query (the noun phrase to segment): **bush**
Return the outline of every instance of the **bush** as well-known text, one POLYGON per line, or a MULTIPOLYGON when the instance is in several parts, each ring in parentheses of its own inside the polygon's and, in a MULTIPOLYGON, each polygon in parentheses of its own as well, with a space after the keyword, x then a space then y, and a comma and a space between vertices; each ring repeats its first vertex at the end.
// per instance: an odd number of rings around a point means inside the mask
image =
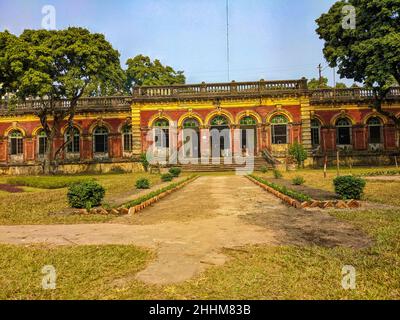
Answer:
POLYGON ((301 167, 302 163, 307 159, 307 152, 303 146, 303 145, 296 141, 289 147, 289 155, 293 157, 296 160, 298 167, 301 167))
POLYGON ((180 176, 182 170, 180 168, 174 167, 169 169, 169 173, 174 177, 179 177, 179 174, 180 176))
POLYGON ((57 189, 69 187, 73 185, 73 184, 90 181, 94 181, 94 178, 90 178, 79 176, 32 176, 26 177, 20 176, 22 177, 15 177, 7 179, 7 183, 11 185, 22 186, 26 186, 35 188, 48 189, 57 189))
POLYGON ((163 182, 167 182, 172 181, 174 177, 173 176, 172 174, 168 173, 164 174, 161 177, 161 178, 163 182))
POLYGON ((354 176, 342 176, 334 179, 335 193, 345 200, 351 199, 360 200, 366 185, 365 180, 354 176))
POLYGON ((96 182, 92 181, 87 181, 85 182, 76 183, 69 187, 67 195, 69 204, 72 208, 85 209, 89 210, 93 207, 100 206, 105 195, 105 189, 101 185, 96 182))
POLYGON ((274 178, 276 179, 280 179, 284 176, 282 174, 279 170, 275 169, 273 171, 274 178))
POLYGON ((292 179, 293 186, 294 185, 303 185, 305 183, 305 179, 304 178, 300 176, 296 176, 296 177, 292 179))
POLYGON ((137 189, 148 189, 150 188, 150 184, 149 180, 145 178, 142 178, 137 180, 135 185, 137 189))
POLYGON ((261 172, 265 174, 266 172, 267 174, 268 168, 266 166, 262 166, 260 169, 261 172))

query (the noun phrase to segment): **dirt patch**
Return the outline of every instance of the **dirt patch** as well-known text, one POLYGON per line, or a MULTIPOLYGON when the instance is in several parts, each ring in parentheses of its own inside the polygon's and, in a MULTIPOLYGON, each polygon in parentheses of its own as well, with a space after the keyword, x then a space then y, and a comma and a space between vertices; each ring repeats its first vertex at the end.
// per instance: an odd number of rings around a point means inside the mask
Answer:
POLYGON ((224 264, 227 258, 222 252, 223 248, 238 248, 248 245, 264 244, 269 245, 319 245, 328 247, 343 246, 354 248, 361 248, 370 245, 370 239, 352 226, 321 212, 310 213, 285 206, 279 200, 244 177, 236 176, 204 176, 191 183, 181 190, 169 196, 152 207, 146 209, 137 216, 124 218, 124 224, 25 226, 0 226, 0 243, 20 244, 43 243, 59 245, 116 244, 131 244, 155 249, 158 257, 148 265, 146 269, 136 275, 135 279, 154 284, 165 284, 182 282, 198 274, 210 266, 224 264))

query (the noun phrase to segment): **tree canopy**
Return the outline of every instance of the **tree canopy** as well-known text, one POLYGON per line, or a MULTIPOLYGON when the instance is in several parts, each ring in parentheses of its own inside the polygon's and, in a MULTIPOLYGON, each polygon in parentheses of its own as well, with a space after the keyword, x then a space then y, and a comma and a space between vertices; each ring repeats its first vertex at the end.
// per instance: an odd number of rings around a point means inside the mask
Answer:
POLYGON ((396 0, 351 0, 345 1, 341 0, 334 4, 329 11, 316 20, 318 27, 316 32, 325 42, 323 52, 331 67, 338 67, 338 71, 341 77, 352 79, 374 89, 383 96, 387 93, 389 88, 400 81, 400 2, 396 0), (354 27, 343 28, 343 22, 349 12, 345 6, 351 5, 355 8, 354 27))
POLYGON ((138 55, 133 58, 128 59, 126 63, 127 67, 126 73, 127 79, 127 87, 130 88, 134 85, 140 86, 143 85, 164 85, 185 84, 186 79, 183 71, 175 71, 171 66, 164 66, 157 58, 153 61, 147 56, 142 55, 138 55))
MULTIPOLYGON (((314 78, 310 79, 308 82, 308 88, 312 90, 315 89, 328 89, 332 88, 332 87, 328 85, 328 78, 324 77, 321 77, 321 80, 314 78)), ((346 84, 345 83, 337 82, 335 86, 336 89, 343 89, 347 88, 346 84)))
POLYGON ((120 64, 119 54, 105 38, 103 34, 91 33, 86 29, 74 27, 59 31, 35 30, 26 30, 18 37, 7 32, 0 32, 0 70, 1 94, 10 94, 20 99, 34 99, 40 102, 35 112, 39 118, 49 140, 47 154, 50 162, 53 155, 52 139, 57 135, 61 121, 67 120, 72 125, 78 99, 84 95, 95 95, 102 90, 109 90, 105 93, 123 92, 125 76, 120 64), (69 103, 60 108, 56 101, 66 99, 69 103))
POLYGON ((400 84, 400 0, 341 0, 334 4, 329 11, 316 20, 318 27, 316 31, 320 38, 325 41, 323 52, 326 59, 331 67, 338 67, 338 71, 341 77, 353 79, 367 87, 373 89, 374 95, 373 103, 370 107, 389 118, 395 123, 400 135, 400 119, 392 112, 382 107, 392 86, 400 84))

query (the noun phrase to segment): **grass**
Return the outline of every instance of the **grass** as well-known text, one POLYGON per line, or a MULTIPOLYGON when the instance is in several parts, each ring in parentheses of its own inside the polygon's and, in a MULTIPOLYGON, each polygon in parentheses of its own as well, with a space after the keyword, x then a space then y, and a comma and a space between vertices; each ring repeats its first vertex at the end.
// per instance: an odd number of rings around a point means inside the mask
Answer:
MULTIPOLYGON (((151 252, 131 246, 100 246, 59 247, 55 248, 42 246, 21 247, 11 246, 0 246, 0 299, 94 299, 107 298, 110 292, 118 292, 118 288, 114 285, 114 281, 124 278, 128 274, 134 274, 143 268, 152 256, 151 252), (41 272, 44 265, 51 265, 56 268, 57 276, 57 290, 43 290, 41 285, 43 276, 41 272)), ((136 283, 139 297, 142 284, 136 283)))
MULTIPOLYGON (((28 187, 24 187, 25 192, 13 194, 6 192, 0 192, 0 224, 5 225, 32 224, 63 224, 86 223, 96 223, 107 222, 115 218, 114 216, 92 215, 84 216, 67 214, 68 205, 66 196, 67 192, 67 188, 57 189, 44 189, 28 187)), ((105 203, 108 203, 124 195, 133 195, 141 191, 135 188, 135 181, 140 178, 148 178, 152 185, 157 185, 161 182, 158 175, 152 175, 145 173, 135 173, 133 174, 116 174, 94 175, 78 176, 79 179, 95 179, 106 188, 106 192, 105 203)), ((48 181, 53 179, 57 180, 65 178, 68 181, 77 176, 59 176, 55 177, 40 177, 39 180, 44 179, 48 181)), ((1 177, 0 184, 4 182, 9 178, 1 177)))
POLYGON ((278 247, 266 246, 251 246, 239 251, 225 250, 230 259, 224 266, 212 267, 197 277, 181 284, 164 286, 146 285, 135 280, 134 275, 156 257, 151 252, 131 246, 93 246, 61 247, 54 248, 41 246, 18 247, 14 246, 0 246, 0 299, 400 299, 400 210, 395 211, 375 211, 330 213, 363 229, 376 240, 371 248, 360 250, 344 248, 326 248, 315 246, 305 247, 283 246, 278 247), (48 291, 41 288, 41 268, 45 265, 54 265, 57 270, 57 289, 48 291), (344 265, 353 265, 356 270, 356 290, 344 290, 341 286, 342 276, 341 272, 344 265))
MULTIPOLYGON (((146 285, 135 280, 134 275, 156 257, 153 252, 132 246, 85 246, 63 247, 31 246, 10 246, 0 245, 0 299, 400 299, 400 208, 392 210, 334 211, 330 214, 363 230, 375 241, 370 248, 359 250, 338 247, 328 248, 317 246, 302 247, 288 246, 249 246, 240 251, 224 250, 231 259, 223 266, 213 266, 198 276, 182 284, 163 286, 146 285), (41 289, 41 268, 45 265, 54 265, 57 270, 57 289, 53 291, 41 289), (343 265, 354 265, 357 275, 356 290, 344 290, 341 286, 343 265)), ((62 190, 31 190, 22 194, 0 194, 0 221, 39 222, 55 222, 54 218, 42 213, 49 209, 49 204, 62 207, 65 195, 62 190), (16 211, 17 217, 4 218, 4 211, 13 205, 25 208, 26 216, 16 211)), ((365 199, 400 205, 398 194, 400 182, 367 182, 365 199)), ((330 170, 326 181, 321 170, 303 170, 294 172, 282 172, 287 180, 299 175, 307 177, 306 185, 327 190, 333 190, 332 180, 336 175, 335 170, 330 170)), ((139 175, 97 175, 97 180, 108 188, 112 196, 134 189, 134 183, 139 175)), ((368 170, 356 168, 352 173, 368 170)), ((342 175, 351 171, 343 170, 342 175)))

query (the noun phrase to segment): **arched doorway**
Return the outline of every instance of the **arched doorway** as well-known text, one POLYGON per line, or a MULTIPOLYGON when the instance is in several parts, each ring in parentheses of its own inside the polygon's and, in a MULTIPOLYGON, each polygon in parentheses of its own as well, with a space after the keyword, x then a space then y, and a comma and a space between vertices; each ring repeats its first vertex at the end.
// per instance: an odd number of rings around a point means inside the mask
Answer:
POLYGON ((187 118, 183 123, 183 131, 182 135, 183 151, 184 158, 199 158, 201 154, 200 151, 200 125, 198 120, 194 118, 187 118))
POLYGON ((257 121, 254 117, 250 116, 244 116, 240 121, 240 146, 242 154, 247 156, 254 155, 257 151, 257 121))
POLYGON ((229 120, 223 115, 218 115, 211 119, 210 124, 210 138, 211 154, 213 158, 218 157, 229 157, 231 152, 231 137, 229 125, 229 120))
POLYGON ((156 148, 159 149, 165 149, 163 150, 169 149, 170 140, 169 133, 169 125, 170 125, 168 120, 163 118, 160 118, 155 121, 153 125, 154 135, 154 143, 156 148))

